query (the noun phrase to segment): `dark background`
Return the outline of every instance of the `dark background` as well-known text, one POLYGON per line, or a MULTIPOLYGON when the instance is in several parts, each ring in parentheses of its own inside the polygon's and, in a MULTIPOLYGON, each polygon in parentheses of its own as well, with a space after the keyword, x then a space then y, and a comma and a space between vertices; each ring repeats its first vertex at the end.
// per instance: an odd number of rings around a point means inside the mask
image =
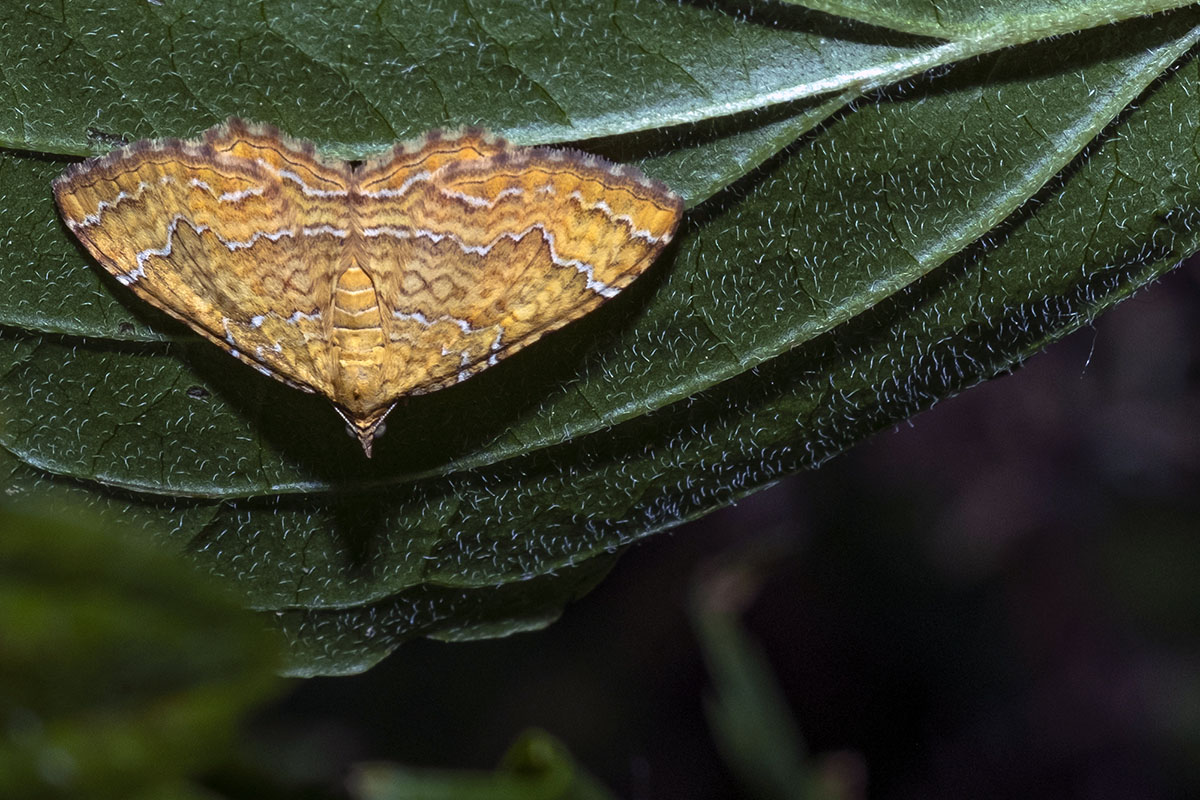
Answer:
POLYGON ((624 798, 738 797, 739 789, 721 761, 702 710, 708 680, 687 613, 688 593, 704 564, 729 562, 748 548, 779 553, 744 621, 768 656, 815 758, 865 778, 865 796, 884 798, 1168 798, 1200 795, 1200 273, 1195 260, 1031 361, 1013 375, 986 383, 876 437, 817 471, 797 475, 736 505, 630 548, 605 582, 545 631, 475 644, 412 641, 364 676, 297 681, 292 693, 255 719, 250 746, 295 783, 338 785, 348 765, 368 758, 444 768, 491 768, 523 729, 537 725, 561 739, 581 764, 624 798))

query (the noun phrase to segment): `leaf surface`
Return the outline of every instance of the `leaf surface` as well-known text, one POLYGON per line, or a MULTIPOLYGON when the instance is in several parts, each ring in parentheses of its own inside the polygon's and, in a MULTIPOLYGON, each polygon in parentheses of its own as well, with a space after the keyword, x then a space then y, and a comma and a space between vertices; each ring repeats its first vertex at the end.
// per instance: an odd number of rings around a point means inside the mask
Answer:
MULTIPOLYGON (((165 494, 219 497, 370 487, 487 464, 590 433, 670 404, 775 357, 856 317, 945 262, 1002 220, 1069 163, 1102 128, 1187 48, 1190 33, 1159 48, 1146 47, 1163 36, 1162 24, 1140 21, 966 63, 947 75, 881 97, 830 124, 822 133, 786 152, 745 191, 733 191, 687 221, 674 253, 624 296, 555 337, 556 348, 536 347, 459 387, 409 401, 394 412, 392 431, 374 461, 364 462, 326 403, 235 365, 211 346, 127 347, 24 337, 20 359, 0 371, 0 443, 38 467, 119 487, 165 494), (1072 51, 1079 69, 1044 72, 1046 61, 1069 64, 1072 51), (1109 60, 1090 64, 1095 51, 1114 53, 1109 60), (296 428, 315 433, 298 441, 296 428), (31 398, 41 413, 27 414, 31 398)), ((675 167, 687 167, 677 149, 675 167)))
MULTIPOLYGON (((484 123, 521 144, 590 138, 691 122, 832 92, 876 87, 938 65, 1030 40, 1089 27, 1105 1, 1076 0, 1035 30, 942 44, 803 9, 754 4, 732 14, 714 6, 622 0, 612 7, 579 0, 564 3, 449 0, 420 4, 366 0, 267 0, 261 3, 211 0, 200 15, 187 3, 134 0, 33 0, 0 8, 0 62, 5 96, 0 101, 0 145, 42 152, 77 154, 105 152, 115 140, 196 133, 233 114, 273 122, 298 137, 313 139, 336 155, 358 158, 395 139, 418 135, 432 127, 484 123)), ((1111 22, 1183 4, 1175 0, 1124 1, 1104 17, 1111 22)))
MULTIPOLYGON (((399 407, 373 461, 365 462, 326 403, 282 387, 142 310, 85 264, 53 216, 46 186, 62 162, 9 152, 0 168, 20 180, 0 185, 8 212, 0 307, 0 430, 11 494, 72 499, 133 524, 227 581, 289 636, 293 674, 359 671, 414 634, 464 639, 535 627, 596 583, 623 545, 713 509, 792 471, 812 466, 969 384, 1004 371, 1143 285, 1195 250, 1199 162, 1191 139, 1200 111, 1191 91, 1200 12, 1191 8, 981 56, 857 100, 844 96, 777 104, 760 95, 758 111, 716 117, 693 97, 700 122, 658 133, 632 97, 626 134, 593 142, 598 153, 633 162, 687 193, 691 207, 674 251, 615 302, 475 379, 399 407)), ((743 37, 767 36, 758 19, 731 19, 743 37)), ((648 12, 618 19, 626 26, 661 24, 648 12)))
POLYGON ((1150 14, 1189 5, 1175 0, 1110 0, 1104 3, 1092 0, 948 0, 785 0, 812 9, 908 33, 951 39, 1001 38, 1009 35, 1022 42, 1059 32, 1067 26, 1074 30, 1108 24, 1135 16, 1150 14))

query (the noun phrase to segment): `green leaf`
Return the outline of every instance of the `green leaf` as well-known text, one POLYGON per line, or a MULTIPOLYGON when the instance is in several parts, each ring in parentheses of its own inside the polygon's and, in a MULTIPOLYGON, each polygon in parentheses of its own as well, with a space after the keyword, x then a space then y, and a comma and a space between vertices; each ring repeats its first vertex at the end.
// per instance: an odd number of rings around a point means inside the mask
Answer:
POLYGON ((1018 41, 1027 41, 1067 30, 1077 30, 1111 23, 1132 17, 1182 7, 1190 3, 1174 0, 1039 0, 938 0, 934 2, 927 0, 785 0, 811 9, 913 34, 954 39, 998 39, 1009 36, 1018 41))
POLYGON ((580 1, 561 9, 515 2, 483 3, 443 0, 419 6, 361 0, 243 3, 232 0, 210 3, 202 16, 183 5, 129 1, 48 3, 0 11, 0 52, 7 53, 8 114, 0 114, 0 144, 46 152, 83 153, 106 149, 110 136, 192 133, 233 114, 274 121, 295 135, 312 138, 339 155, 358 157, 388 142, 438 126, 483 123, 521 143, 587 138, 698 120, 858 84, 855 73, 891 70, 910 74, 921 51, 901 38, 836 42, 843 67, 833 81, 812 47, 823 31, 746 24, 714 8, 629 1, 613 8, 580 1), (290 75, 304 75, 302 88, 290 75))
POLYGON ((134 537, 115 535, 81 514, 19 512, 0 508, 0 734, 0 795, 7 797, 55 797, 124 798, 169 787, 176 797, 181 778, 218 762, 232 741, 236 720, 251 704, 266 698, 273 685, 279 647, 260 621, 239 608, 233 598, 160 549, 134 537))
POLYGON ((556 337, 557 349, 532 351, 454 390, 410 400, 394 413, 390 442, 372 463, 363 460, 322 398, 300 395, 270 379, 230 368, 224 355, 210 347, 134 348, 18 336, 20 354, 0 383, 0 441, 30 464, 142 492, 217 497, 358 487, 445 473, 495 462, 599 430, 685 398, 832 330, 938 266, 998 223, 1064 167, 1111 119, 1188 47, 1190 32, 1155 49, 1165 26, 1143 22, 965 64, 948 77, 860 109, 786 157, 750 190, 684 231, 673 263, 597 314, 556 337), (1041 72, 1044 62, 1088 64, 1095 50, 1116 53, 1087 71, 1041 72), (317 434, 297 442, 296 427, 317 434), (37 416, 26 413, 31 399, 40 410, 37 416))
MULTIPOLYGON (((192 134, 232 114, 271 121, 344 157, 359 157, 387 142, 438 126, 484 123, 522 144, 588 138, 697 121, 830 92, 879 86, 931 67, 1036 38, 1094 26, 1095 9, 1109 3, 1077 1, 1023 39, 1012 34, 941 46, 815 14, 755 4, 737 15, 704 5, 625 0, 614 7, 578 0, 566 4, 440 0, 419 5, 371 0, 269 0, 260 4, 213 0, 202 15, 182 2, 34 0, 0 9, 0 53, 5 95, 0 102, 0 145, 44 152, 81 154, 105 151, 114 137, 192 134)), ((1167 0, 1125 1, 1105 18, 1114 21, 1178 5, 1167 0)))
POLYGON ((390 764, 369 764, 358 767, 350 781, 352 795, 357 800, 506 800, 611 800, 612 795, 576 765, 563 745, 545 733, 537 730, 527 732, 512 746, 495 773, 477 773, 413 769, 390 764))
MULTIPOLYGON (((847 104, 848 96, 773 103, 794 96, 734 81, 719 90, 743 93, 717 110, 711 95, 665 94, 661 116, 632 91, 620 134, 594 143, 598 152, 633 162, 688 193, 691 206, 677 245, 642 281, 600 311, 463 385, 401 404, 372 462, 363 459, 326 402, 263 378, 177 327, 142 311, 117 284, 97 277, 54 218, 46 185, 62 162, 10 152, 0 168, 21 181, 0 184, 0 207, 6 208, 0 303, 0 437, 12 492, 75 497, 108 515, 123 517, 231 584, 289 636, 293 674, 362 670, 413 634, 458 638, 505 633, 541 624, 601 578, 619 548, 822 460, 970 384, 1003 371, 1145 284, 1195 249, 1198 159, 1185 135, 1200 121, 1200 102, 1189 93, 1200 12, 1191 8, 970 59, 847 104), (697 122, 656 133, 648 129, 674 114, 697 122)), ((770 21, 693 7, 639 6, 590 23, 597 53, 635 41, 686 50, 681 42, 754 42, 786 55, 785 40, 807 30, 806 47, 787 55, 801 86, 850 86, 841 38, 812 39, 813 15, 772 6, 770 21)), ((335 125, 322 115, 347 99, 315 83, 312 95, 277 120, 325 143, 350 142, 357 116, 335 125)), ((487 42, 539 41, 545 30, 521 25, 534 10, 489 8, 443 22, 430 38, 486 18, 487 42)), ((231 10, 230 31, 296 44, 304 41, 293 20, 242 25, 231 10)), ((501 128, 529 111, 505 94, 476 106, 501 128)), ((212 47, 212 36, 190 23, 172 29, 180 53, 212 47)), ((597 115, 620 94, 586 71, 574 90, 595 91, 597 115)), ((244 49, 238 68, 264 75, 265 50, 244 49)), ((733 59, 696 45, 712 75, 733 59)), ((261 94, 273 97, 293 83, 262 77, 261 94)), ((605 78, 640 85, 639 67, 605 78)), ((613 132, 598 122, 587 135, 613 132)))

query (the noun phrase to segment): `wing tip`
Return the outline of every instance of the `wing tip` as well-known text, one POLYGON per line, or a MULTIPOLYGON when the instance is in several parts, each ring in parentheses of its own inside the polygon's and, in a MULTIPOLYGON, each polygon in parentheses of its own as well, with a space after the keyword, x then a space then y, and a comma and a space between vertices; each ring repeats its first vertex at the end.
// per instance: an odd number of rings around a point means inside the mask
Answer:
MULTIPOLYGON (((188 139, 178 137, 144 138, 116 147, 108 152, 71 163, 64 171, 50 182, 56 197, 60 197, 62 192, 67 191, 82 177, 109 170, 131 158, 160 153, 179 153, 198 158, 212 158, 216 155, 213 145, 217 132, 228 130, 231 122, 248 129, 252 124, 232 117, 225 122, 203 131, 194 138, 188 139)), ((260 126, 267 129, 272 126, 260 126)))
POLYGON ((443 167, 449 172, 460 170, 465 171, 486 167, 507 166, 520 167, 539 160, 558 165, 572 165, 584 172, 614 177, 624 182, 635 184, 645 190, 679 218, 684 209, 684 198, 663 181, 649 176, 636 166, 612 161, 601 156, 572 147, 534 146, 518 146, 508 145, 487 159, 486 166, 477 161, 455 162, 443 167))
POLYGON ((565 159, 591 170, 600 171, 612 176, 633 182, 659 196, 668 204, 678 204, 682 210, 683 198, 665 182, 647 175, 642 169, 631 164, 615 162, 601 156, 574 148, 532 148, 536 150, 548 149, 564 154, 565 159))

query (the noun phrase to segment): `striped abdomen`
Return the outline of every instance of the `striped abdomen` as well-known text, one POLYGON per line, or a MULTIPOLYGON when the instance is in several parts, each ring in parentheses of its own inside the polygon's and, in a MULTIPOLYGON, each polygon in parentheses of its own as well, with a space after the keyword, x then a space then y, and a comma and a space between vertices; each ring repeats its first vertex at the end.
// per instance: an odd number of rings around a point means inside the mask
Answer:
POLYGON ((353 400, 370 403, 377 400, 376 392, 381 378, 380 369, 385 341, 378 298, 371 277, 353 262, 337 279, 334 289, 332 308, 332 343, 337 361, 338 373, 335 382, 344 393, 349 408, 359 404, 353 400))

